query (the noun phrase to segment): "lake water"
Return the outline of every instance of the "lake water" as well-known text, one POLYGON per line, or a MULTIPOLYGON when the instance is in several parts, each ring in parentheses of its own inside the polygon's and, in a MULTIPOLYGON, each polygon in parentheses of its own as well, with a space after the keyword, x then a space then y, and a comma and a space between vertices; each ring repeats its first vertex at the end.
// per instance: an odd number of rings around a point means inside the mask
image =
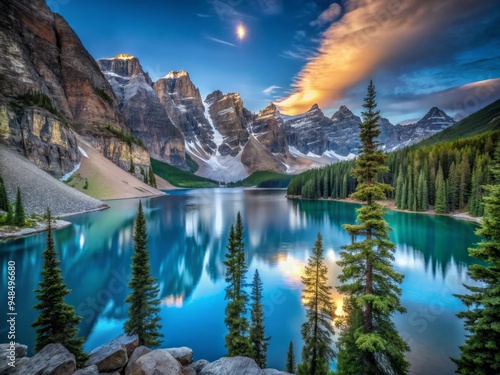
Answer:
MULTIPOLYGON (((300 359, 301 339, 300 328, 305 319, 305 311, 300 299, 301 287, 300 276, 318 232, 323 233, 330 283, 336 286, 339 267, 335 264, 341 246, 350 243, 350 238, 340 225, 355 222, 357 205, 330 201, 289 201, 283 190, 221 189, 175 191, 166 196, 143 200, 148 226, 152 271, 159 284, 162 303, 161 313, 164 338, 163 347, 186 346, 193 348, 196 359, 213 360, 225 355, 224 340, 226 329, 224 323, 224 257, 229 229, 240 210, 244 223, 249 282, 255 269, 259 270, 264 286, 264 302, 267 335, 272 337, 268 351, 268 366, 280 369, 284 366, 289 341, 295 342, 296 358, 300 359)), ((475 224, 449 218, 387 211, 386 218, 393 229, 391 237, 397 246, 395 268, 405 274, 402 301, 408 310, 407 314, 395 316, 396 325, 411 347, 411 374, 453 374, 455 368, 449 358, 458 356, 458 347, 464 340, 463 323, 454 315, 464 307, 453 294, 466 292, 461 283, 471 283, 466 272, 471 261, 466 250, 480 239, 474 235, 475 224)), ((55 232, 55 239, 66 283, 72 291, 66 298, 83 318, 80 333, 87 338, 85 347, 88 351, 120 334, 128 310, 123 301, 127 294, 134 219, 137 211, 138 200, 109 201, 111 209, 67 218, 73 225, 55 232)), ((46 234, 32 236, 0 243, 1 289, 1 306, 7 306, 6 270, 8 261, 15 260, 17 269, 16 295, 17 317, 17 341, 34 347, 34 331, 30 325, 38 314, 31 308, 36 302, 33 291, 39 280, 46 234)), ((0 330, 0 342, 7 342, 7 324, 3 318, 0 330)), ((335 293, 334 299, 340 312, 342 297, 335 293)))

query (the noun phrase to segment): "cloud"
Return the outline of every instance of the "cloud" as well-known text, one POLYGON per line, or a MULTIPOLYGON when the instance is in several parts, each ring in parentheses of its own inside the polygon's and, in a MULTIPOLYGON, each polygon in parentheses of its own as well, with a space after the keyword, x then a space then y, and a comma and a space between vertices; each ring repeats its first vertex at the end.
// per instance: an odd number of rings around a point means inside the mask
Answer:
POLYGON ((318 16, 318 18, 310 23, 311 26, 320 26, 331 23, 336 20, 340 16, 342 12, 342 8, 339 4, 335 3, 333 3, 318 16))
POLYGON ((196 13, 197 16, 201 18, 210 18, 211 16, 207 14, 196 13))
POLYGON ((355 87, 361 84, 366 87, 369 79, 384 70, 393 81, 407 71, 454 63, 453 58, 463 51, 467 51, 476 43, 485 43, 479 33, 483 27, 485 33, 489 31, 489 40, 494 40, 491 33, 498 33, 498 29, 486 30, 495 23, 490 16, 489 25, 485 21, 489 14, 494 14, 498 18, 499 13, 495 6, 495 0, 483 0, 480 6, 476 0, 443 0, 439 1, 399 0, 347 0, 344 5, 344 15, 336 22, 330 25, 321 35, 322 39, 317 51, 305 57, 303 53, 296 54, 292 51, 286 51, 283 56, 302 58, 308 61, 294 79, 292 94, 276 103, 284 111, 292 114, 303 112, 316 103, 323 107, 330 107, 355 87), (478 26, 478 18, 483 22, 478 26))
POLYGON ((233 47, 238 47, 235 44, 219 39, 213 37, 207 36, 206 38, 209 40, 222 44, 233 47))
POLYGON ((264 94, 269 95, 273 94, 273 93, 276 89, 280 89, 281 87, 276 85, 272 85, 268 87, 262 91, 264 94))

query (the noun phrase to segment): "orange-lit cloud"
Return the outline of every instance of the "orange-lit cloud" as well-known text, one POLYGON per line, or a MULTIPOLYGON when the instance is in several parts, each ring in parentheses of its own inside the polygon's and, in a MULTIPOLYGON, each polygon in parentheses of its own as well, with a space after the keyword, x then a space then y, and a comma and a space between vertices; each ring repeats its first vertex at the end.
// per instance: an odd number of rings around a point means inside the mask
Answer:
POLYGON ((368 81, 379 68, 393 65, 400 61, 415 59, 429 59, 433 56, 419 56, 412 48, 423 40, 429 41, 434 32, 441 30, 447 22, 455 22, 463 16, 464 8, 475 7, 471 0, 452 0, 430 1, 406 0, 352 0, 346 2, 343 17, 328 27, 322 34, 318 52, 313 55, 295 78, 292 94, 276 103, 284 113, 295 114, 308 110, 316 102, 322 107, 329 107, 346 95, 347 91, 361 82, 368 81), (463 9, 459 12, 455 9, 463 9))

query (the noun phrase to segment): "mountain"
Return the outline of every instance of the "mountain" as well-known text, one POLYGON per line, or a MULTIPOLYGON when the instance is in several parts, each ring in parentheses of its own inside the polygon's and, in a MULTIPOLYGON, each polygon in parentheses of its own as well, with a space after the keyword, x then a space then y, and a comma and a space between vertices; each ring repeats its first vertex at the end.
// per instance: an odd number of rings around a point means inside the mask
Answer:
POLYGON ((419 146, 425 146, 448 141, 456 140, 460 138, 470 137, 492 130, 500 130, 500 99, 472 114, 451 126, 442 131, 419 143, 419 146))
POLYGON ((408 146, 419 142, 453 125, 455 121, 443 111, 437 107, 433 107, 429 111, 422 119, 413 124, 405 125, 398 125, 395 127, 397 130, 400 144, 396 147, 388 148, 391 150, 395 150, 404 146, 408 146))
POLYGON ((116 98, 110 85, 101 73, 97 64, 84 47, 76 34, 61 16, 51 12, 44 0, 20 0, 16 1, 1 1, 0 6, 0 46, 2 53, 0 60, 0 111, 2 142, 21 153, 40 168, 58 178, 78 167, 81 158, 74 132, 78 133, 103 154, 122 168, 128 170, 131 164, 149 169, 149 158, 145 149, 124 139, 122 135, 130 132, 118 107, 116 98))
POLYGON ((168 115, 164 105, 153 88, 153 84, 148 74, 144 72, 138 58, 125 54, 120 54, 112 58, 98 59, 97 63, 100 69, 110 84, 118 101, 118 106, 134 136, 141 140, 151 157, 168 163, 181 168, 186 168, 184 138, 181 132, 173 123, 168 115))
POLYGON ((181 70, 177 72, 171 71, 164 77, 155 82, 153 87, 173 124, 182 132, 186 143, 191 144, 199 144, 206 152, 211 153, 215 150, 216 145, 213 141, 213 131, 210 124, 205 116, 205 108, 199 90, 192 82, 187 72, 181 70))

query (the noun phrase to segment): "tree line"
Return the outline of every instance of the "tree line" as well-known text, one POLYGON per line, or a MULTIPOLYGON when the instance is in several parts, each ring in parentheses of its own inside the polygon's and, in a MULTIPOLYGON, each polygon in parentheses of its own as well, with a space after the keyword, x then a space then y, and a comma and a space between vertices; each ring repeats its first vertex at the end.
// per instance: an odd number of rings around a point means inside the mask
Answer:
MULTIPOLYGON (((425 211, 433 207, 436 213, 442 214, 457 211, 467 211, 473 216, 482 216, 484 212, 482 200, 486 193, 482 186, 489 184, 493 179, 488 167, 492 160, 495 146, 500 140, 500 131, 491 131, 477 136, 423 147, 417 145, 387 154, 386 165, 390 168, 387 172, 380 174, 378 180, 391 186, 396 189, 387 195, 389 199, 394 199, 397 208, 414 211, 425 211)), ((345 199, 355 191, 357 184, 352 172, 356 164, 356 160, 337 163, 301 174, 292 179, 288 188, 288 195, 312 199, 324 198, 345 199)))
POLYGON ((17 188, 16 199, 14 202, 10 202, 8 196, 3 178, 0 175, 0 211, 2 211, 6 214, 0 215, 0 225, 11 225, 19 227, 24 227, 27 223, 26 216, 23 203, 22 202, 22 196, 19 187, 17 188))

